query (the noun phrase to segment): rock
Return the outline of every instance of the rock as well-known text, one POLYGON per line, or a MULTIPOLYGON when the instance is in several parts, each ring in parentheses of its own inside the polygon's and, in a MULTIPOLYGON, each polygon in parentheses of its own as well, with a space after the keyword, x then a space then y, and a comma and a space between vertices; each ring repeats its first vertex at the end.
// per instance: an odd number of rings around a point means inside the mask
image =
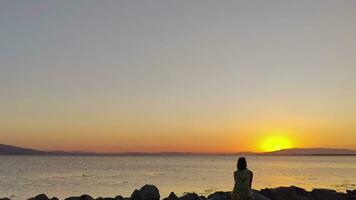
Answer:
POLYGON ((130 200, 160 200, 160 196, 159 191, 157 187, 153 185, 145 185, 139 190, 135 189, 131 196, 130 200))
POLYGON ((79 197, 69 197, 64 200, 93 200, 95 199, 90 196, 86 194, 85 194, 79 197))
POLYGON ((6 198, 0 198, 0 200, 10 200, 12 199, 6 198))
POLYGON ((135 189, 133 193, 131 195, 130 199, 133 200, 143 200, 141 198, 140 191, 136 189, 135 189))
POLYGON ((145 185, 138 191, 140 192, 141 200, 160 200, 160 195, 159 191, 157 187, 153 185, 145 185))
POLYGON ((168 197, 167 197, 162 200, 177 200, 178 199, 177 195, 173 192, 171 192, 168 197))
POLYGON ((316 200, 344 200, 346 199, 345 196, 340 193, 338 193, 334 190, 324 189, 315 189, 311 192, 311 196, 316 200))
POLYGON ((208 200, 231 200, 231 192, 227 192, 220 191, 216 192, 212 194, 207 197, 208 200))
POLYGON ((346 193, 347 191, 346 199, 349 200, 356 200, 356 190, 347 190, 346 193))
POLYGON ((114 199, 115 200, 124 200, 124 199, 121 195, 117 195, 114 199))
POLYGON ((28 199, 29 200, 58 200, 58 198, 54 197, 50 199, 51 198, 49 198, 44 194, 40 194, 36 196, 28 199))
POLYGON ((202 198, 200 199, 202 200, 206 200, 208 199, 204 196, 202 195, 198 197, 202 198))
POLYGON ((254 200, 271 200, 269 198, 261 194, 259 191, 252 189, 253 197, 254 195, 254 200))
POLYGON ((115 198, 109 197, 99 197, 94 200, 115 200, 115 198))
POLYGON ((280 187, 272 189, 265 189, 261 190, 261 194, 271 199, 272 200, 313 200, 313 199, 307 191, 301 188, 299 188, 295 186, 290 186, 292 187, 280 187))
POLYGON ((200 196, 195 193, 188 193, 178 198, 177 200, 202 200, 200 197, 200 196))

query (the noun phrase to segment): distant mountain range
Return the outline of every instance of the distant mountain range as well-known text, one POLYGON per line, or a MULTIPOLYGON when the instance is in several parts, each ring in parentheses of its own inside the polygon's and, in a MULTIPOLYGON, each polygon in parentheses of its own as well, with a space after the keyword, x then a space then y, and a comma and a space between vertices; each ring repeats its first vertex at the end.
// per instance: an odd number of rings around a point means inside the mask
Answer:
MULTIPOLYGON (((26 148, 19 147, 8 145, 0 144, 0 155, 76 155, 78 156, 83 155, 94 156, 117 155, 202 155, 207 153, 178 152, 160 152, 156 153, 134 152, 130 152, 108 153, 82 152, 53 151, 44 151, 26 148)), ((257 153, 249 152, 227 153, 216 153, 213 155, 250 155, 273 156, 286 156, 303 155, 307 156, 318 155, 322 155, 326 156, 331 155, 343 155, 356 156, 356 151, 349 149, 324 148, 323 148, 293 148, 289 149, 285 149, 271 152, 257 153)))
POLYGON ((284 149, 276 151, 270 152, 266 152, 262 154, 266 155, 356 155, 356 151, 355 150, 347 149, 326 148, 325 148, 293 148, 289 149, 284 149))

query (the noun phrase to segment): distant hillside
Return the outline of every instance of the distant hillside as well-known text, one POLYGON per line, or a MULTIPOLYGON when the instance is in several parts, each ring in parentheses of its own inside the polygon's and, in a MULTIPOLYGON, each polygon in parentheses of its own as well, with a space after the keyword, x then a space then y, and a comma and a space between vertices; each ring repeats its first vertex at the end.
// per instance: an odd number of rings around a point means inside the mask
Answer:
POLYGON ((356 155, 356 151, 355 150, 345 149, 325 148, 293 148, 289 149, 285 149, 271 152, 262 153, 265 155, 356 155))
POLYGON ((19 147, 8 145, 0 144, 0 155, 54 155, 52 156, 59 155, 84 156, 109 156, 132 155, 237 155, 242 155, 249 156, 253 155, 258 156, 263 156, 267 155, 276 156, 302 155, 354 155, 356 156, 356 150, 344 149, 322 148, 299 148, 285 149, 277 151, 261 153, 246 152, 232 153, 204 153, 182 152, 158 152, 154 153, 150 152, 118 152, 106 153, 86 152, 64 151, 43 151, 32 149, 19 147))
POLYGON ((17 147, 9 145, 0 144, 0 155, 42 155, 47 153, 42 151, 32 149, 17 147))

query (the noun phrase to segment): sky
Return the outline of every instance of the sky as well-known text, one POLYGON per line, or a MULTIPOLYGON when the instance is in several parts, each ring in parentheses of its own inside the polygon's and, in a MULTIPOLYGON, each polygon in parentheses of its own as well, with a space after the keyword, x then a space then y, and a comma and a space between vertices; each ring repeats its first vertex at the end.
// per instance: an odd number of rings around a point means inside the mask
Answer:
POLYGON ((327 147, 356 149, 356 1, 313 0, 229 1, 200 0, 192 1, 159 0, 149 1, 87 1, 1 0, 0 5, 0 143, 46 150, 69 150, 107 152, 143 151, 148 152, 170 151, 215 152, 262 151, 293 147, 327 147))

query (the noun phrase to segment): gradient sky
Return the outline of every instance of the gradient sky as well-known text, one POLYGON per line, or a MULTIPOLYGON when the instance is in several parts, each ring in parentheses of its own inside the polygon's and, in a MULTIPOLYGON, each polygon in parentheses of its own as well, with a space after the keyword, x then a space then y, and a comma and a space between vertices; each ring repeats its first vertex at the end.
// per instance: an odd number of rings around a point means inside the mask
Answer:
POLYGON ((259 151, 265 139, 277 135, 288 138, 294 147, 331 147, 356 149, 356 1, 331 0, 259 1, 250 0, 240 1, 173 1, 169 0, 141 1, 81 1, 1 0, 0 8, 0 143, 16 145, 46 150, 77 150, 106 152, 121 151, 181 151, 214 152, 259 151))

